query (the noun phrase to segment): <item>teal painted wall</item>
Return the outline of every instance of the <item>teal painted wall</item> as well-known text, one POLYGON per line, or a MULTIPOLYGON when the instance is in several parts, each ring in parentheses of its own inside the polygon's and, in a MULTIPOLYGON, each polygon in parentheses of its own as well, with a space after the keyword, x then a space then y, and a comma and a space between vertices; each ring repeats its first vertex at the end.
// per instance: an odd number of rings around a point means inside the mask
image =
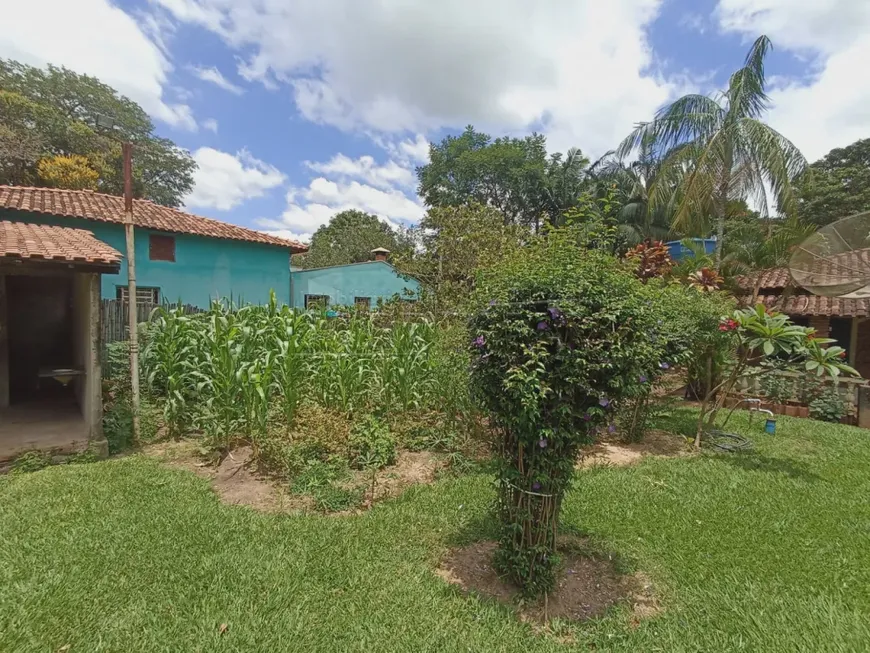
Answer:
MULTIPOLYGON (((268 302, 270 289, 274 289, 279 303, 288 303, 290 290, 289 249, 269 245, 164 232, 135 228, 137 283, 141 287, 159 287, 161 301, 176 302, 179 298, 185 303, 207 308, 213 298, 232 298, 236 302, 259 304, 268 302), (151 233, 175 236, 176 242, 176 262, 149 261, 149 237, 151 233)), ((51 216, 14 210, 0 210, 0 219, 85 229, 126 256, 124 229, 122 225, 80 219, 51 216)), ((122 262, 119 274, 102 274, 102 298, 116 299, 117 287, 127 284, 126 264, 122 262)))
POLYGON ((355 297, 371 297, 373 307, 379 298, 389 299, 396 294, 403 296, 406 288, 417 296, 420 289, 420 283, 414 279, 404 279, 386 262, 375 261, 365 263, 308 270, 295 270, 291 273, 292 305, 300 308, 304 307, 304 295, 329 295, 329 305, 353 305, 355 297))

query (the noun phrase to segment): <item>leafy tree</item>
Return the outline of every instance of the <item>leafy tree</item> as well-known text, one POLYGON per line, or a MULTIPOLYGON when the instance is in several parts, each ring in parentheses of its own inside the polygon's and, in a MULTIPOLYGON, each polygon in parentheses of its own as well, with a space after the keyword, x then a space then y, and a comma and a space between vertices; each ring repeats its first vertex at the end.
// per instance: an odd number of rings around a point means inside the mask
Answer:
POLYGON ((718 240, 716 255, 717 265, 721 259, 723 239, 729 201, 753 198, 760 207, 763 218, 769 215, 765 187, 769 188, 779 208, 788 215, 796 214, 797 200, 791 182, 806 168, 806 160, 794 144, 760 119, 770 104, 766 91, 764 61, 771 45, 767 36, 760 36, 746 57, 744 66, 731 76, 728 88, 715 98, 699 95, 687 95, 659 111, 651 122, 640 124, 618 149, 620 156, 626 156, 648 142, 656 151, 666 153, 652 187, 650 206, 654 209, 671 201, 676 191, 673 228, 687 230, 695 223, 712 218, 718 240))
POLYGON ((77 155, 64 156, 61 155, 43 159, 38 163, 37 170, 38 178, 43 186, 81 190, 85 189, 96 190, 100 173, 91 165, 87 158, 77 155))
POLYGON ((577 170, 585 166, 585 160, 578 151, 571 153, 563 160, 559 154, 547 161, 545 136, 533 134, 522 139, 512 138, 499 138, 495 139, 468 126, 460 137, 448 136, 439 144, 430 146, 430 163, 417 168, 420 194, 429 207, 447 207, 475 203, 494 208, 501 212, 506 223, 538 227, 543 213, 548 212, 552 215, 567 193, 569 199, 577 170))
POLYGON ((396 258, 395 263, 399 270, 420 280, 424 286, 433 291, 441 309, 455 306, 467 300, 469 291, 474 287, 474 280, 479 271, 490 267, 520 246, 524 229, 512 224, 505 224, 503 215, 495 209, 477 204, 470 204, 456 207, 438 207, 430 209, 417 227, 412 230, 415 246, 396 258))
POLYGON ((168 140, 155 135, 152 121, 140 106, 95 78, 51 65, 45 70, 0 58, 0 183, 40 183, 33 154, 38 152, 38 159, 76 155, 87 158, 99 173, 98 190, 119 195, 123 192, 121 149, 118 141, 129 140, 134 144, 133 168, 135 196, 173 207, 181 206, 183 198, 193 187, 193 175, 196 165, 189 153, 168 140), (23 151, 9 153, 8 139, 25 133, 30 134, 31 142, 23 151), (112 134, 97 128, 97 116, 111 117, 117 127, 112 134))
POLYGON ((844 148, 834 149, 823 158, 810 166, 809 174, 802 175, 797 184, 797 192, 799 200, 799 214, 803 220, 818 226, 823 226, 842 218, 865 211, 870 211, 870 139, 862 139, 844 148))
POLYGON ((370 260, 372 250, 378 248, 389 249, 394 255, 399 255, 410 246, 408 238, 397 232, 376 216, 357 210, 348 210, 337 213, 327 224, 321 226, 313 235, 308 253, 293 256, 293 264, 307 269, 362 262, 370 260))
POLYGON ((587 171, 589 164, 588 158, 583 155, 579 148, 570 148, 564 158, 561 153, 555 153, 551 156, 546 165, 543 192, 543 210, 547 215, 550 224, 557 226, 565 223, 565 213, 576 206, 581 196, 588 188, 588 178, 587 171))

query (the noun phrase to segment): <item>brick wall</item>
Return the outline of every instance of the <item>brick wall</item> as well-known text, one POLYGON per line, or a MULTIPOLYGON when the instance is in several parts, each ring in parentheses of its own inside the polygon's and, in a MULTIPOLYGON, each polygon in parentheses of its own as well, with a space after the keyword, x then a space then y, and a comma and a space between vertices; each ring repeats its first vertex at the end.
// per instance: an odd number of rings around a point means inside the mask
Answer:
POLYGON ((809 326, 815 329, 817 337, 825 338, 830 336, 830 319, 826 316, 811 316, 809 319, 809 326))

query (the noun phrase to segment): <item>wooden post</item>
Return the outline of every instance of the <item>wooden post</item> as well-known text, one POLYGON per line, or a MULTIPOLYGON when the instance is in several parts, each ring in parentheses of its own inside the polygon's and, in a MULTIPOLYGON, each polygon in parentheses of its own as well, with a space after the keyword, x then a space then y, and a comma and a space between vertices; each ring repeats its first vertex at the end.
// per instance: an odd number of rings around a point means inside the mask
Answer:
POLYGON ((127 255, 129 335, 133 437, 135 442, 139 442, 140 428, 139 411, 140 405, 139 380, 139 356, 137 310, 136 280, 132 185, 132 143, 124 143, 122 148, 123 152, 124 186, 124 219, 127 255))
POLYGON ((851 322, 850 340, 849 345, 848 358, 850 366, 855 367, 858 347, 859 319, 858 317, 852 317, 851 322))

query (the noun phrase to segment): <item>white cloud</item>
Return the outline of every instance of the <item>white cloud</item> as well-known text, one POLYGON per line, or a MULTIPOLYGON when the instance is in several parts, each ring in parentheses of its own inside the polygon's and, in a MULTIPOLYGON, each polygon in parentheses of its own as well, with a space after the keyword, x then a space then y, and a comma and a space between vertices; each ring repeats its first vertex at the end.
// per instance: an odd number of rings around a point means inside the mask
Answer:
POLYGON ((863 73, 870 58, 870 2, 849 0, 721 0, 717 10, 722 29, 739 32, 751 39, 762 33, 768 34, 776 47, 788 49, 808 60, 809 77, 798 80, 775 79, 771 95, 774 105, 768 116, 769 123, 793 141, 811 161, 819 159, 831 149, 844 146, 867 136, 870 125, 867 108, 870 104, 870 76, 863 73))
POLYGON ((574 0, 541 0, 532 4, 525 0, 459 0, 362 3, 357 0, 294 0, 156 0, 180 20, 197 23, 216 33, 243 58, 239 71, 246 78, 291 85, 299 112, 307 119, 345 129, 395 134, 423 134, 439 128, 460 128, 470 122, 486 130, 502 133, 537 127, 551 138, 551 150, 580 145, 593 157, 615 146, 638 120, 649 117, 677 88, 647 70, 653 63, 645 29, 655 17, 663 0, 574 0))
POLYGON ((185 199, 185 206, 191 207, 214 208, 220 210, 230 210, 246 200, 262 196, 269 190, 281 185, 285 180, 285 175, 276 168, 255 158, 246 150, 241 150, 234 155, 208 147, 201 147, 192 154, 199 167, 194 174, 194 189, 185 199))
POLYGON ((304 240, 320 226, 327 223, 337 212, 353 209, 364 211, 378 216, 388 224, 396 228, 399 224, 419 221, 424 213, 424 208, 395 187, 384 190, 354 181, 347 182, 330 180, 323 177, 316 177, 304 188, 291 188, 287 194, 287 207, 279 219, 263 219, 258 221, 259 225, 273 233, 294 234, 295 238, 304 240))
POLYGON ((398 145, 399 151, 407 157, 412 162, 421 164, 425 164, 429 162, 430 152, 430 143, 423 135, 418 134, 414 140, 407 140, 401 141, 398 145))
POLYGON ((49 63, 94 76, 140 104, 151 116, 173 126, 195 131, 197 124, 189 105, 168 102, 163 95, 172 67, 163 50, 163 44, 153 36, 161 23, 156 20, 144 20, 142 26, 129 15, 106 0, 30 0, 26 2, 4 3, 2 19, 0 23, 0 56, 42 67, 49 63))
POLYGON ((189 69, 195 76, 202 80, 213 84, 236 95, 243 95, 244 89, 228 80, 215 66, 207 67, 190 66, 189 69))
POLYGON ((202 121, 202 127, 207 130, 217 134, 218 131, 218 120, 211 118, 202 121))
POLYGON ((377 165, 373 157, 367 155, 354 160, 342 154, 338 154, 329 161, 324 163, 306 162, 307 166, 314 171, 343 178, 359 178, 376 187, 390 189, 396 186, 412 187, 417 182, 413 171, 391 160, 383 166, 377 165))

